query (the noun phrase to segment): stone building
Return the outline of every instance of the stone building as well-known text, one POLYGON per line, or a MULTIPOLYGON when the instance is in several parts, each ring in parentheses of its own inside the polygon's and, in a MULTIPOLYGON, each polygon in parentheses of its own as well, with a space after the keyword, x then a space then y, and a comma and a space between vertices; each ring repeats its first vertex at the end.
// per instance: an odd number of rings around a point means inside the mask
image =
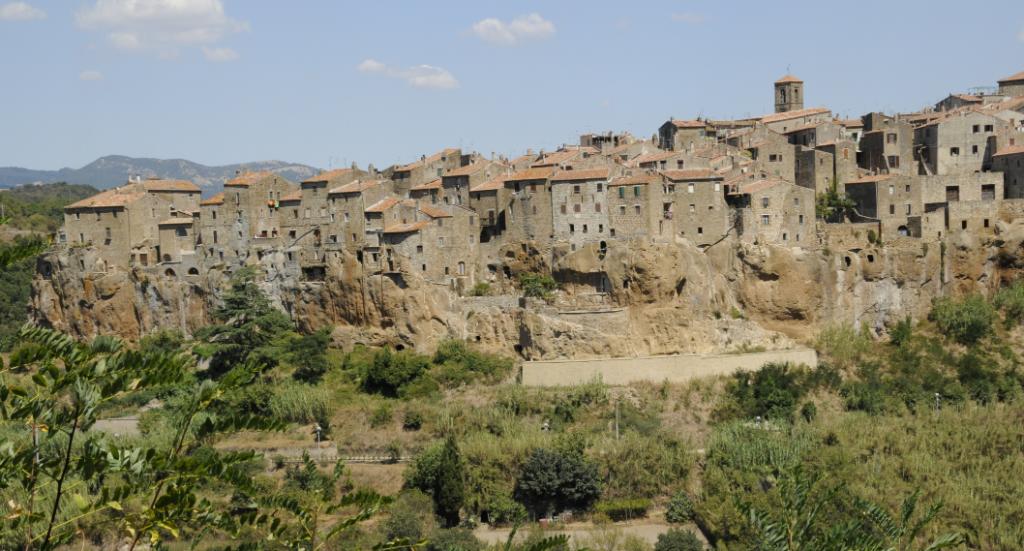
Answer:
POLYGON ((887 239, 898 236, 921 237, 921 227, 920 218, 923 214, 923 206, 922 195, 923 181, 921 177, 914 175, 886 174, 879 174, 866 176, 846 183, 846 195, 855 202, 857 211, 861 216, 880 220, 880 238, 887 239))
POLYGON ((797 147, 795 166, 795 184, 814 190, 818 194, 827 192, 832 186, 835 181, 835 160, 832 154, 823 150, 806 148, 802 146, 797 147))
POLYGON ((953 112, 915 128, 914 146, 924 174, 941 175, 968 172, 979 172, 989 166, 994 149, 990 139, 1001 129, 1007 126, 1006 122, 993 116, 975 111, 961 111, 953 112))
POLYGON ((1001 172, 1003 176, 1005 198, 1019 199, 1024 198, 1024 144, 1019 145, 1011 145, 1001 148, 992 157, 992 170, 1001 172))
POLYGON ((573 170, 560 171, 551 176, 550 181, 554 241, 568 243, 571 250, 591 242, 598 242, 607 239, 609 226, 607 192, 610 173, 609 168, 573 170))
POLYGON ((861 139, 861 152, 859 164, 863 168, 873 173, 892 174, 918 174, 918 169, 914 154, 914 127, 906 121, 879 114, 866 115, 865 131, 861 139))
POLYGON ((813 190, 777 179, 764 179, 739 185, 737 189, 729 194, 728 201, 735 210, 733 215, 740 239, 747 242, 763 243, 816 248, 817 244, 815 233, 815 199, 813 190))
POLYGON ((328 190, 328 207, 331 219, 327 229, 327 242, 331 244, 340 243, 344 248, 354 251, 360 250, 365 246, 366 229, 364 212, 370 206, 377 203, 394 192, 394 183, 388 180, 370 179, 359 180, 338 186, 328 190))
POLYGON ((1024 96, 1024 71, 1010 76, 998 81, 999 94, 1010 96, 1024 96))
POLYGON ((424 201, 434 204, 440 203, 442 192, 442 178, 437 178, 428 182, 412 186, 409 191, 409 197, 419 201, 424 201))
POLYGON ((690 169, 688 170, 667 170, 661 172, 663 179, 658 211, 662 217, 659 221, 657 234, 664 238, 675 236, 685 237, 699 246, 706 246, 722 238, 729 229, 729 215, 723 187, 723 177, 707 169, 690 169))
POLYGON ((775 103, 775 113, 782 113, 802 110, 804 105, 803 81, 792 75, 785 75, 774 83, 775 103))
POLYGON ((757 120, 770 129, 781 134, 785 134, 792 129, 804 127, 813 124, 827 122, 833 118, 830 110, 825 108, 808 108, 781 112, 761 117, 757 120))
POLYGON ((417 161, 394 168, 391 174, 391 178, 395 183, 397 192, 404 195, 408 193, 411 188, 434 180, 441 177, 445 172, 463 166, 463 157, 459 148, 447 148, 430 156, 423 156, 417 161))
POLYGON ((706 121, 698 120, 682 120, 670 119, 659 128, 659 147, 664 150, 679 151, 695 148, 694 147, 717 141, 716 129, 706 121))
POLYGON ((509 201, 511 193, 509 189, 505 187, 505 176, 503 174, 470 188, 469 193, 469 207, 478 214, 480 222, 480 242, 489 242, 492 238, 501 234, 507 229, 505 217, 505 209, 509 201))
POLYGON ((640 239, 653 238, 660 219, 660 213, 651 206, 660 203, 662 177, 654 171, 646 171, 619 177, 609 180, 607 193, 608 211, 609 239, 640 239))
POLYGON ((795 179, 796 156, 797 149, 784 136, 764 126, 759 125, 753 129, 745 139, 746 144, 745 148, 749 153, 751 158, 756 164, 757 168, 769 177, 785 179, 791 181, 795 179))
POLYGON ((442 202, 446 205, 469 205, 469 191, 472 187, 489 180, 495 175, 504 172, 505 167, 500 164, 487 160, 479 160, 473 163, 447 171, 441 178, 441 188, 442 202))
POLYGON ((552 200, 549 180, 555 171, 551 166, 518 171, 505 177, 503 184, 510 196, 510 200, 505 209, 505 219, 509 229, 508 238, 516 241, 527 240, 547 242, 553 238, 552 215, 552 200))

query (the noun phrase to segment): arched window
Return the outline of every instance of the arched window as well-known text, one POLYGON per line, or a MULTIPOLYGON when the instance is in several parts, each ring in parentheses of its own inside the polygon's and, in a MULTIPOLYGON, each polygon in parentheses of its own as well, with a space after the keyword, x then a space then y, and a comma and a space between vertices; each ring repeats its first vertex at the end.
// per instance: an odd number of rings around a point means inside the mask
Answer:
POLYGON ((165 275, 170 277, 174 277, 176 274, 173 269, 169 268, 165 271, 165 275))
POLYGON ((163 257, 163 261, 166 262, 171 262, 172 260, 171 256, 168 254, 164 254, 163 257))
POLYGON ((193 267, 188 270, 188 275, 199 275, 199 272, 197 268, 193 267))
POLYGON ((905 226, 899 226, 897 231, 898 235, 903 236, 908 236, 909 234, 908 228, 905 226))

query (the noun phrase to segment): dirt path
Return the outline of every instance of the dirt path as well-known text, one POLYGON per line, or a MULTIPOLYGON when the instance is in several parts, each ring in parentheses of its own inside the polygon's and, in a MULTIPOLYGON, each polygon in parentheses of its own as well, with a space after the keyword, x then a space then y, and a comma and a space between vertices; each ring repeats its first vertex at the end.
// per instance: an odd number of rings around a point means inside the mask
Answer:
MULTIPOLYGON (((546 535, 569 535, 575 543, 584 543, 593 538, 610 538, 615 533, 619 533, 623 537, 630 535, 636 536, 652 545, 656 543, 659 535, 667 532, 672 527, 664 522, 644 521, 635 521, 624 523, 616 523, 608 525, 596 526, 590 523, 573 523, 560 528, 546 531, 546 535)), ((511 532, 511 528, 501 528, 493 529, 483 526, 474 530, 474 535, 488 545, 505 542, 511 532)), ((517 533, 517 540, 525 536, 529 531, 527 527, 522 527, 517 533)), ((683 528, 688 528, 700 537, 699 531, 694 526, 682 525, 683 528)))

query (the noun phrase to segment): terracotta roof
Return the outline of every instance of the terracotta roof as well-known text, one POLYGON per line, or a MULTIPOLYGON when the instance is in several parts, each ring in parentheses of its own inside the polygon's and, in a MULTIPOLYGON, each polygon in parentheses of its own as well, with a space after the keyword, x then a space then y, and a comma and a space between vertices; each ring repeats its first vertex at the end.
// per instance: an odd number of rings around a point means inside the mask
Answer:
POLYGON ((302 181, 302 183, 311 183, 328 182, 333 179, 340 177, 353 172, 353 168, 343 168, 341 169, 336 169, 324 172, 302 181))
POLYGON ((262 171, 258 172, 247 172, 236 176, 225 183, 225 187, 248 187, 265 177, 272 177, 273 173, 266 171, 262 171))
POLYGON ((535 180, 548 179, 554 172, 554 168, 550 167, 536 167, 516 172, 509 176, 505 177, 505 182, 514 181, 535 180))
POLYGON ((706 121, 698 120, 681 120, 671 119, 669 122, 677 128, 704 128, 710 125, 706 121))
POLYGON ((551 181, 572 181, 595 180, 607 180, 609 176, 609 168, 597 168, 595 169, 573 170, 563 170, 556 173, 551 177, 551 181))
POLYGON ((681 152, 675 151, 658 151, 639 156, 633 159, 631 162, 638 166, 638 165, 650 162, 654 162, 667 159, 674 156, 682 154, 681 152))
POLYGON ((281 197, 279 201, 283 203, 284 202, 294 202, 301 201, 302 195, 301 190, 296 190, 286 194, 281 197))
POLYGON ((441 189, 442 185, 441 186, 442 182, 440 178, 425 183, 410 187, 410 191, 425 191, 441 189))
POLYGON ((365 180, 367 181, 357 180, 331 189, 328 193, 329 195, 336 194, 359 193, 382 183, 385 180, 365 180))
POLYGON ((178 191, 187 192, 199 192, 200 188, 191 182, 183 180, 161 179, 150 179, 142 181, 142 187, 147 191, 170 191, 174 192, 178 191))
POLYGON ((889 179, 892 176, 888 174, 876 174, 870 175, 863 176, 857 179, 846 182, 846 185, 852 185, 868 183, 875 183, 889 179))
POLYGON ((770 188, 784 182, 781 180, 765 179, 761 179, 745 185, 741 185, 738 194, 750 194, 759 192, 770 188))
POLYGON ((190 225, 194 222, 192 218, 188 218, 172 217, 159 222, 158 226, 159 225, 190 225))
POLYGON ((761 122, 766 123, 778 122, 795 118, 820 114, 829 113, 830 109, 818 107, 820 108, 810 108, 766 115, 760 118, 761 122))
POLYGON ((449 218, 453 216, 444 210, 440 208, 429 205, 418 205, 418 210, 422 213, 434 219, 439 218, 449 218))
POLYGON ((951 97, 954 97, 963 101, 970 102, 981 102, 982 98, 978 96, 974 95, 964 94, 952 94, 951 97))
POLYGON ((609 187, 627 185, 645 185, 650 184, 656 181, 656 176, 653 174, 638 174, 640 175, 624 176, 614 179, 609 182, 609 187))
POLYGON ((775 84, 792 83, 802 83, 803 81, 797 77, 791 74, 787 74, 776 81, 775 84))
POLYGON ((483 162, 478 162, 450 170, 443 174, 444 177, 468 176, 486 168, 487 168, 487 163, 483 162))
POLYGON ((1024 81, 1024 71, 1023 71, 997 81, 998 84, 1017 82, 1024 81))
POLYGON ((453 148, 447 148, 443 150, 418 161, 396 168, 394 172, 403 172, 410 171, 423 165, 432 163, 450 154, 454 154, 460 150, 453 148))
POLYGON ((469 190, 470 193, 488 191, 498 190, 503 188, 506 176, 502 175, 502 176, 497 177, 480 184, 474 187, 469 190))
POLYGON ((689 180, 720 179, 723 178, 709 169, 683 169, 681 170, 669 170, 661 171, 660 173, 670 180, 676 181, 689 180))
POLYGON ((860 128, 864 127, 864 122, 860 119, 844 119, 838 121, 840 125, 849 128, 855 128, 860 127, 860 128))
POLYGON ((139 199, 143 198, 146 194, 139 192, 134 192, 116 187, 115 189, 107 190, 91 197, 81 200, 69 205, 65 206, 65 210, 85 208, 100 208, 123 207, 139 199))
POLYGON ((383 233, 388 234, 413 233, 418 231, 426 227, 431 223, 427 220, 422 220, 420 221, 403 224, 398 224, 387 227, 383 230, 383 233))
POLYGON ((217 194, 204 200, 200 201, 200 206, 204 206, 219 205, 223 204, 225 200, 225 192, 221 192, 217 194))
POLYGON ((393 196, 389 196, 364 209, 366 213, 381 213, 391 208, 400 202, 399 198, 393 196))
POLYGON ((814 129, 825 123, 823 122, 813 122, 811 123, 805 124, 785 131, 784 134, 790 134, 803 131, 814 129))
POLYGON ((572 149, 570 150, 558 151, 545 155, 540 159, 532 164, 531 167, 543 167, 556 165, 575 159, 580 154, 580 150, 576 149, 572 149))
POLYGON ((1011 155, 1024 154, 1024 145, 1017 145, 1013 146, 1007 146, 999 149, 992 157, 1001 156, 1006 156, 1011 155))

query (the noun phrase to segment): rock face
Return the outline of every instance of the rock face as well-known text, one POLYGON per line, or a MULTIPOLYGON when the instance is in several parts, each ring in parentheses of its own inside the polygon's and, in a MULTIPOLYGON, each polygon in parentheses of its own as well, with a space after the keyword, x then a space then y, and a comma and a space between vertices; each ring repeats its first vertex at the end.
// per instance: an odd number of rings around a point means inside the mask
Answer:
MULTIPOLYGON (((576 358, 783 348, 810 338, 826 323, 864 324, 878 332, 904 316, 923 317, 936 295, 987 292, 1020 274, 1024 227, 1003 223, 995 238, 984 240, 966 234, 952 235, 946 244, 925 245, 916 239, 843 251, 816 251, 724 241, 702 251, 683 238, 673 243, 612 242, 604 251, 595 245, 572 251, 557 249, 543 254, 528 243, 503 248, 491 286, 495 296, 471 297, 456 287, 427 282, 415 274, 371 274, 350 254, 329 261, 323 281, 307 281, 274 270, 273 254, 263 255, 259 282, 267 294, 305 330, 333 327, 335 342, 346 347, 358 343, 431 349, 440 339, 453 337, 471 340, 486 348, 532 359, 576 358), (518 272, 550 272, 561 286, 550 301, 521 298, 513 283, 518 272)), ((199 276, 164 276, 156 268, 99 274, 78 272, 72 250, 59 250, 42 257, 30 308, 35 321, 84 337, 110 333, 133 339, 159 328, 176 328, 187 333, 210 322, 209 314, 229 275, 215 271, 199 276)))

